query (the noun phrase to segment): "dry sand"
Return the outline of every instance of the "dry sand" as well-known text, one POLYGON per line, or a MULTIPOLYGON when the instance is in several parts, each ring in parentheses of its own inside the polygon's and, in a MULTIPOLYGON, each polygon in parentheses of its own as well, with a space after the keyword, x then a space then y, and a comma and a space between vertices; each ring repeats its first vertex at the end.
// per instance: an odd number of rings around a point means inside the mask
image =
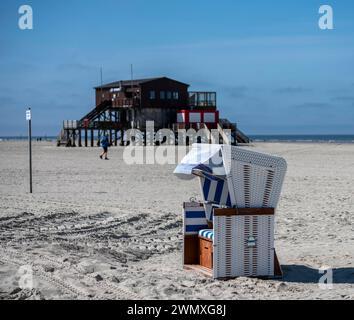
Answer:
POLYGON ((98 148, 57 148, 51 142, 34 143, 34 195, 28 194, 27 147, 25 142, 4 142, 0 143, 0 298, 11 299, 222 299, 354 299, 354 144, 307 144, 265 143, 255 145, 259 149, 284 156, 289 167, 276 219, 276 246, 285 275, 281 281, 240 278, 228 281, 215 281, 197 273, 184 271, 181 264, 182 230, 181 204, 191 197, 200 197, 197 179, 186 183, 173 176, 174 165, 127 166, 122 160, 123 148, 112 148, 109 161, 98 160, 98 148), (34 289, 19 290, 19 267, 29 264, 34 272, 34 289), (318 284, 320 276, 318 269, 323 266, 333 267, 334 281, 333 288, 321 289, 318 284))

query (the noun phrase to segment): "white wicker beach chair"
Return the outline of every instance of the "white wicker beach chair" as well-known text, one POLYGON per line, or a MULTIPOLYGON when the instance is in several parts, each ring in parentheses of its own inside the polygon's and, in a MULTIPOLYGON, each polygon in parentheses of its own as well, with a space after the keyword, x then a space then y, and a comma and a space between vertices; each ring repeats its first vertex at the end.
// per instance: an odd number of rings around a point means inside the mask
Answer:
MULTIPOLYGON (((230 278, 240 276, 261 276, 272 277, 279 274, 280 270, 274 248, 274 214, 278 203, 287 166, 284 159, 247 149, 229 146, 214 146, 208 150, 208 146, 198 145, 193 147, 191 154, 195 157, 199 149, 203 155, 203 162, 197 163, 187 156, 182 163, 174 172, 178 175, 199 175, 204 203, 198 204, 199 210, 204 204, 205 216, 209 223, 208 227, 203 228, 203 224, 197 224, 192 228, 187 228, 189 219, 185 215, 185 239, 184 243, 185 253, 185 265, 197 264, 196 258, 205 247, 207 254, 211 254, 212 266, 212 273, 214 278, 230 278), (223 161, 223 171, 207 165, 208 156, 213 158, 219 151, 223 161), (187 230, 193 231, 192 237, 188 235, 187 230), (211 230, 210 221, 214 222, 211 230), (199 237, 199 248, 196 233, 199 237), (212 243, 211 248, 208 243, 212 243)), ((209 264, 210 259, 200 256, 199 261, 204 259, 209 264)))

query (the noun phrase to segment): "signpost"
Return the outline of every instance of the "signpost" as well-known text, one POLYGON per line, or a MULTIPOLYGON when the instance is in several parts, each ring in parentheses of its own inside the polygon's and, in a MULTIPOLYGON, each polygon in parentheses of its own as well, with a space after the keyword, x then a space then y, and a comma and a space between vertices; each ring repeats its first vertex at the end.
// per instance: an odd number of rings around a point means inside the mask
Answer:
POLYGON ((29 149, 29 166, 30 184, 30 193, 33 193, 32 184, 32 138, 31 119, 31 108, 29 108, 26 112, 26 120, 27 120, 29 125, 28 128, 29 149))

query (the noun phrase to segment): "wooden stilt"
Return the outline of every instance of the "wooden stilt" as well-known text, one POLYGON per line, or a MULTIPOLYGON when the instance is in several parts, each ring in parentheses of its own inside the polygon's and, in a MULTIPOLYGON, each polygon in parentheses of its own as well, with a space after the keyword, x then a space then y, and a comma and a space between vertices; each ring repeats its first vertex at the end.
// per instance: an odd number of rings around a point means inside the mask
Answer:
POLYGON ((74 130, 76 129, 72 130, 72 147, 76 147, 76 130, 74 130))
POLYGON ((88 147, 88 132, 86 128, 85 131, 85 147, 88 147))
POLYGON ((121 133, 121 138, 120 136, 121 143, 120 141, 120 146, 124 146, 124 131, 122 128, 121 133))
POLYGON ((78 130, 78 139, 79 137, 78 146, 81 147, 82 147, 82 134, 81 130, 78 130))
MULTIPOLYGON (((109 141, 110 145, 113 145, 113 142, 112 129, 109 129, 109 141)), ((112 124, 113 115, 111 109, 109 112, 109 120, 112 124)))
POLYGON ((70 146, 70 131, 68 130, 66 130, 67 140, 67 144, 66 145, 67 147, 70 146))
POLYGON ((94 147, 94 131, 95 130, 91 129, 91 147, 94 147))

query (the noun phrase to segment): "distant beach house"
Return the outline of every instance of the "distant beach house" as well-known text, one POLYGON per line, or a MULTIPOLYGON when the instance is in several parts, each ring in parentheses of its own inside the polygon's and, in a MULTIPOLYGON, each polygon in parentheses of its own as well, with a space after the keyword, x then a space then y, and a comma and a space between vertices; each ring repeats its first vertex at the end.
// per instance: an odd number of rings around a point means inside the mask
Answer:
POLYGON ((235 125, 224 119, 220 119, 217 107, 216 92, 202 92, 188 91, 190 85, 167 77, 159 77, 135 80, 122 80, 102 85, 94 88, 96 93, 96 104, 95 108, 79 120, 69 121, 64 121, 63 129, 58 140, 58 145, 75 145, 82 146, 82 134, 84 134, 84 145, 88 146, 88 134, 90 133, 91 146, 93 146, 95 137, 99 137, 103 134, 108 134, 112 144, 118 145, 118 134, 122 139, 125 130, 132 129, 146 130, 146 121, 154 121, 155 131, 166 128, 176 131, 180 129, 195 129, 206 128, 211 129, 224 128, 231 129, 234 133, 235 137, 234 141, 249 142, 248 138, 239 131, 235 125))

